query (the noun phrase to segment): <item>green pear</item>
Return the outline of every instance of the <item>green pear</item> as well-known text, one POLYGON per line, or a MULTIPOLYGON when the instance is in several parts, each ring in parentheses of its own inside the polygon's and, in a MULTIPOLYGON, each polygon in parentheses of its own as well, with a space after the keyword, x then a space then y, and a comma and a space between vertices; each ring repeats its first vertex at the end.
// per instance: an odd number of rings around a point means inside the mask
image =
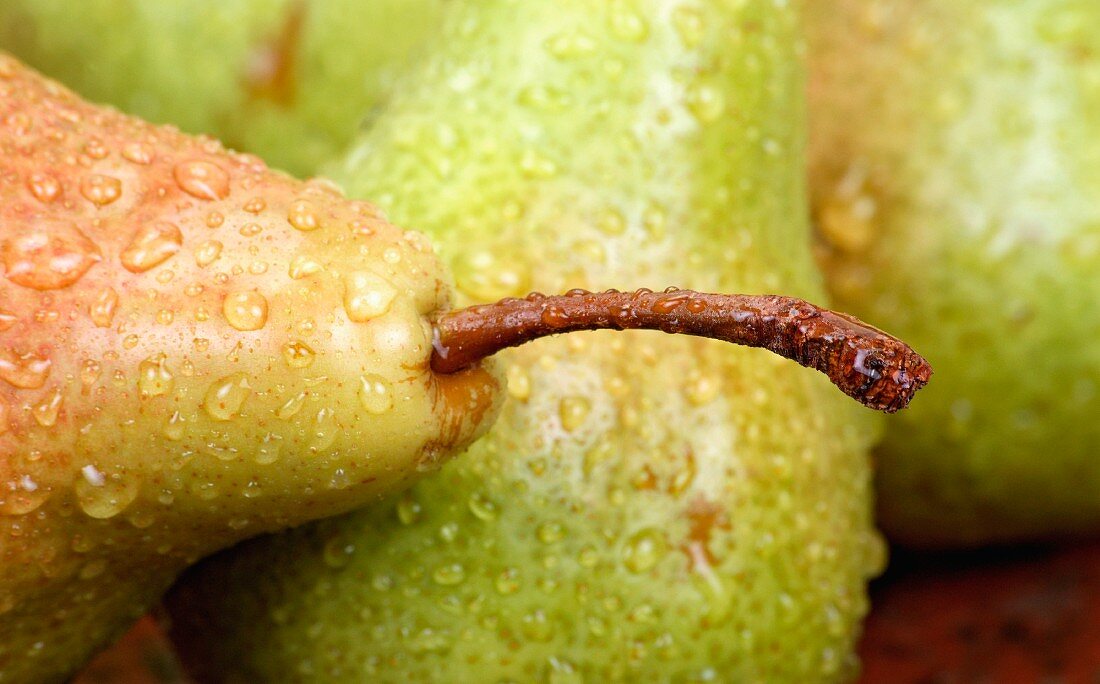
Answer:
POLYGON ((97 0, 76 3, 63 0, 5 0, 0 3, 0 49, 6 49, 96 101, 107 102, 154 122, 176 124, 187 132, 211 134, 235 148, 259 154, 272 165, 300 175, 314 174, 318 163, 346 147, 361 117, 383 101, 399 68, 434 31, 445 0, 227 0, 200 5, 184 0, 97 0))
POLYGON ((892 423, 877 458, 878 518, 889 536, 911 546, 955 546, 1100 532, 1100 421, 1100 307, 1100 45, 1094 35, 1100 20, 1100 5, 1093 0, 972 1, 845 0, 811 4, 811 181, 822 260, 838 303, 905 336, 928 354, 938 373, 936 386, 921 404, 892 423))
MULTIPOLYGON (((845 404, 818 376, 753 350, 723 349, 706 340, 674 340, 651 333, 593 333, 540 342, 508 354, 508 403, 495 429, 441 473, 388 504, 240 546, 190 572, 171 598, 175 634, 193 665, 214 681, 817 681, 849 678, 855 665, 852 647, 867 605, 864 582, 884 565, 884 547, 872 524, 867 450, 878 431, 872 415, 845 404)), ((797 7, 772 1, 667 3, 659 0, 475 0, 454 3, 430 55, 333 172, 354 196, 373 197, 396 220, 431 233, 453 267, 459 292, 469 303, 580 284, 593 290, 653 280, 704 289, 820 295, 822 286, 811 255, 803 177, 803 91, 797 7)))

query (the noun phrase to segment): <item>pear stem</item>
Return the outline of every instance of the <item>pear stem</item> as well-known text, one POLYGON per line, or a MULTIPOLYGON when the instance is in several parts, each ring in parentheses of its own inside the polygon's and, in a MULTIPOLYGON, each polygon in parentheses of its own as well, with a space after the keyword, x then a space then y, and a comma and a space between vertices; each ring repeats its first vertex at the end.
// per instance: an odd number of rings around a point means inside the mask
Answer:
POLYGON ((503 349, 557 333, 602 329, 646 329, 704 337, 765 349, 824 373, 838 388, 869 408, 891 413, 906 407, 915 392, 928 382, 933 371, 927 361, 905 343, 850 316, 824 309, 797 298, 771 295, 740 295, 710 294, 672 288, 659 293, 644 288, 631 293, 609 290, 598 294, 576 289, 555 297, 532 293, 524 299, 508 298, 493 304, 479 305, 448 312, 435 323, 431 369, 444 374, 459 371, 503 349))

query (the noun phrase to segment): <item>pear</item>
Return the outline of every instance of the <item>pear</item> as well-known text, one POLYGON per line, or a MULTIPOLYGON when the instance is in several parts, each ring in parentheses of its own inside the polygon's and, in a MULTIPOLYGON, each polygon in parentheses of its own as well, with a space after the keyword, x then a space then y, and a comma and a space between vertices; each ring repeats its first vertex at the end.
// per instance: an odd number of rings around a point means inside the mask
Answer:
MULTIPOLYGON (((597 332, 541 342, 507 354, 509 400, 496 427, 460 459, 390 503, 236 547, 189 572, 171 596, 174 634, 194 668, 210 681, 807 681, 845 679, 854 673, 853 644, 867 606, 864 583, 884 565, 884 547, 872 524, 867 451, 879 428, 871 415, 848 406, 816 376, 752 350, 718 348, 712 341, 597 332)), ((460 297, 468 304, 575 285, 598 289, 654 280, 705 289, 821 295, 822 284, 811 257, 803 178, 803 88, 796 3, 567 0, 479 0, 453 3, 433 50, 333 172, 353 196, 372 197, 396 220, 430 233, 453 268, 460 297)))
POLYGON ((1100 532, 1100 426, 1094 417, 1100 413, 1100 279, 1100 54, 1094 28, 1100 24, 1100 5, 1090 0, 1029 0, 1018 3, 884 0, 811 3, 811 178, 821 255, 833 294, 842 306, 891 328, 926 351, 939 372, 937 385, 919 407, 891 423, 877 460, 878 518, 889 536, 910 546, 961 546, 1100 532))
POLYGON ((213 140, 192 138, 87 103, 0 53, 0 478, 0 683, 60 680, 156 601, 186 564, 243 538, 347 510, 401 487, 471 441, 491 421, 500 400, 497 375, 483 363, 446 376, 431 370, 432 317, 449 305, 447 277, 424 236, 388 225, 370 203, 345 201, 330 182, 304 183, 270 171, 255 157, 227 152, 213 140))
POLYGON ((258 154, 270 164, 299 175, 315 173, 318 162, 347 147, 359 119, 383 102, 400 67, 435 32, 444 0, 231 0, 198 6, 186 0, 104 0, 74 3, 63 0, 6 0, 0 4, 0 49, 5 49, 95 101, 109 102, 128 112, 156 122, 174 124, 189 132, 211 134, 237 149, 258 154))
POLYGON ((228 152, 213 140, 190 137, 82 102, 70 92, 0 54, 0 414, 0 682, 58 681, 158 597, 181 569, 203 555, 251 535, 342 512, 404 486, 474 439, 494 417, 500 398, 498 379, 484 357, 538 337, 572 330, 646 328, 705 336, 772 350, 826 374, 844 392, 873 408, 896 412, 927 381, 931 369, 912 349, 863 323, 790 297, 709 294, 679 290, 537 295, 446 313, 450 292, 438 260, 423 236, 391 226, 366 202, 347 202, 329 181, 300 182, 270 171, 255 157, 228 152))

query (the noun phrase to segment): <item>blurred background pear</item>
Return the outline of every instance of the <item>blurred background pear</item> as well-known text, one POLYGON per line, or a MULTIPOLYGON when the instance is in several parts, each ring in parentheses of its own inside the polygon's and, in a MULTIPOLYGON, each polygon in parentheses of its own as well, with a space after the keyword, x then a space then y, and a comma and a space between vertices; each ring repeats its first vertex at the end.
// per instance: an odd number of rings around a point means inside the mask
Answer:
POLYGON ((838 306, 902 336, 925 354, 936 370, 936 381, 915 405, 892 422, 876 458, 880 524, 900 543, 925 546, 954 546, 1100 532, 1100 305, 1100 38, 1100 4, 1092 0, 1024 0, 1017 2, 930 0, 839 0, 808 3, 811 68, 811 183, 821 259, 838 306))
POLYGON ((301 176, 315 173, 318 163, 346 147, 362 118, 371 116, 390 90, 401 67, 436 30, 445 0, 220 0, 203 4, 182 0, 93 0, 85 3, 60 0, 3 0, 0 4, 0 47, 80 92, 86 99, 110 104, 154 122, 175 124, 187 132, 211 134, 234 148, 260 155, 271 165, 301 176))

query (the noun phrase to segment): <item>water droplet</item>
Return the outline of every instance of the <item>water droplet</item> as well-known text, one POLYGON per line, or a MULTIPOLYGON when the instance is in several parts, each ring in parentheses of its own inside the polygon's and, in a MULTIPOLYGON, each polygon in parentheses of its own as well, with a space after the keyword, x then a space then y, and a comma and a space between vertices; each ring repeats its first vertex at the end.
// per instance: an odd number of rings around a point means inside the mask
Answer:
POLYGON ((537 642, 548 642, 553 638, 554 632, 554 624, 546 618, 545 612, 540 609, 531 613, 525 614, 521 620, 521 628, 525 636, 530 639, 537 642))
POLYGON ((502 259, 495 253, 489 250, 464 251, 454 262, 454 270, 457 288, 474 299, 480 301, 493 301, 511 296, 522 296, 530 289, 530 271, 526 260, 516 258, 502 259))
POLYGON ((591 409, 591 405, 588 399, 578 396, 570 396, 562 399, 559 404, 559 415, 564 429, 569 432, 573 432, 582 426, 587 419, 591 409))
POLYGON ((329 540, 324 544, 322 557, 324 562, 328 567, 336 569, 344 567, 348 564, 355 549, 354 545, 348 543, 337 537, 329 540))
POLYGON ((295 416, 301 409, 306 401, 307 395, 305 392, 301 392, 287 401, 275 411, 275 416, 282 420, 289 420, 295 416))
POLYGON ((260 214, 266 207, 266 201, 261 197, 254 197, 245 203, 243 206, 244 211, 254 214, 260 214))
POLYGON ((223 312, 226 319, 233 328, 242 331, 252 331, 262 329, 267 322, 268 316, 268 303, 266 298, 257 291, 251 290, 232 293, 227 296, 223 304, 223 312))
POLYGON ((83 179, 80 186, 80 192, 86 199, 98 206, 104 206, 112 203, 120 197, 122 189, 121 182, 118 178, 100 174, 91 174, 83 179))
POLYGON ((122 157, 130 162, 142 165, 146 165, 151 163, 155 157, 154 148, 150 145, 143 142, 130 142, 123 146, 121 153, 122 157))
POLYGON ((465 578, 465 571, 463 565, 456 563, 439 566, 433 571, 432 578, 435 583, 444 586, 453 586, 462 583, 465 578))
POLYGON ((49 375, 52 361, 29 353, 20 355, 9 349, 0 349, 0 378, 17 388, 26 389, 38 389, 44 385, 49 375))
POLYGON ((349 318, 356 322, 365 322, 382 315, 388 311, 397 295, 397 291, 387 280, 369 271, 355 271, 344 277, 344 306, 349 318))
POLYGON ((322 267, 321 263, 311 257, 304 255, 297 255, 291 262, 289 269, 289 276, 293 279, 297 280, 321 271, 322 267))
POLYGON ((0 249, 6 270, 6 277, 16 284, 38 290, 58 289, 70 286, 78 280, 96 263, 102 260, 102 255, 98 247, 72 223, 62 222, 36 222, 32 225, 22 226, 14 230, 15 236, 3 241, 0 249))
POLYGON ((664 537, 660 531, 652 528, 647 528, 633 535, 626 543, 623 549, 623 563, 631 572, 640 573, 652 569, 664 555, 666 546, 664 537))
POLYGON ((17 316, 6 311, 0 310, 0 332, 4 332, 12 328, 18 320, 17 316))
POLYGON ((106 475, 93 465, 86 465, 81 470, 81 476, 76 479, 74 486, 79 506, 88 516, 99 519, 111 518, 121 512, 135 500, 139 492, 140 481, 135 476, 125 477, 118 474, 106 475))
POLYGON ((99 558, 86 563, 80 570, 78 574, 80 580, 88 580, 93 579, 101 575, 107 569, 107 559, 99 558))
POLYGON ((644 18, 632 9, 622 0, 617 0, 612 3, 611 28, 614 35, 623 40, 633 42, 642 42, 648 35, 648 26, 644 18))
POLYGON ((13 479, 4 486, 0 486, 0 513, 11 515, 24 515, 38 509, 50 496, 50 492, 47 488, 40 486, 27 474, 17 479, 13 479))
POLYGON ((711 123, 721 117, 725 109, 724 97, 719 89, 706 84, 696 82, 689 85, 685 94, 685 103, 690 112, 702 123, 711 123))
POLYGON ((324 407, 317 412, 314 418, 313 425, 313 434, 309 446, 312 451, 324 451, 331 447, 336 438, 339 427, 336 423, 335 418, 335 413, 332 408, 324 407))
POLYGON ((569 59, 591 55, 596 49, 596 44, 592 37, 580 31, 574 31, 557 34, 546 41, 545 46, 549 53, 558 59, 569 59))
POLYGON ((142 361, 138 368, 138 385, 141 395, 146 398, 164 395, 172 391, 174 387, 174 377, 170 371, 165 365, 166 355, 161 353, 142 361))
POLYGON ((295 341, 285 344, 282 349, 284 360, 289 367, 297 369, 301 369, 308 368, 313 362, 315 358, 315 354, 314 350, 304 343, 300 341, 295 341))
POLYGON ((520 589, 519 574, 518 568, 505 568, 496 578, 494 584, 497 592, 503 595, 508 595, 513 594, 520 589))
POLYGON ((559 522, 553 521, 548 521, 539 525, 536 531, 536 535, 540 541, 546 544, 551 544, 559 541, 564 538, 565 534, 564 528, 559 522))
POLYGON ((98 294, 92 302, 89 308, 89 314, 94 324, 98 327, 110 327, 115 314, 119 300, 119 296, 113 288, 107 287, 98 294))
POLYGON ((33 196, 41 202, 48 203, 55 200, 60 196, 62 188, 60 182, 54 177, 50 175, 42 173, 35 173, 30 176, 27 181, 27 186, 33 196))
POLYGON ((43 427, 51 427, 56 424, 63 400, 63 395, 59 389, 55 389, 33 407, 32 412, 37 423, 43 427))
POLYGON ((226 421, 233 419, 239 412, 251 392, 246 375, 242 373, 237 373, 222 378, 212 384, 206 392, 203 406, 208 415, 215 420, 226 421))
POLYGON ((129 244, 119 256, 124 268, 134 273, 142 273, 166 261, 181 249, 183 237, 179 227, 172 223, 160 221, 142 226, 136 231, 129 244))
POLYGON ((186 421, 179 411, 175 411, 166 423, 163 429, 163 433, 166 438, 172 441, 179 441, 184 436, 186 429, 186 421))
POLYGON ((362 406, 369 414, 381 414, 390 410, 394 404, 391 385, 385 378, 375 374, 367 374, 360 378, 359 398, 362 406))
POLYGON ((704 37, 705 29, 705 24, 702 17, 696 8, 681 6, 675 9, 672 14, 672 23, 684 46, 690 49, 699 45, 704 37))
POLYGON ((311 231, 321 227, 321 221, 316 209, 310 201, 301 199, 292 202, 289 207, 287 219, 291 226, 300 231, 311 231))
POLYGON ((474 492, 468 498, 468 506, 470 511, 478 518, 486 522, 490 522, 496 519, 499 512, 496 504, 484 494, 479 492, 474 492))
POLYGON ((181 189, 188 194, 199 199, 209 200, 224 199, 229 195, 229 186, 230 178, 228 172, 217 165, 210 162, 197 160, 178 163, 173 170, 174 178, 181 189))
POLYGON ((262 440, 255 454, 254 459, 256 463, 263 465, 274 463, 279 458, 281 450, 281 438, 273 433, 267 433, 262 440))
POLYGON ((405 495, 398 501, 396 510, 398 518, 403 525, 410 525, 416 522, 419 518, 422 510, 420 504, 415 499, 408 495, 405 495))
POLYGON ((224 245, 220 241, 214 240, 208 240, 199 245, 195 252, 195 259, 198 266, 203 267, 207 266, 217 260, 220 256, 224 245))

